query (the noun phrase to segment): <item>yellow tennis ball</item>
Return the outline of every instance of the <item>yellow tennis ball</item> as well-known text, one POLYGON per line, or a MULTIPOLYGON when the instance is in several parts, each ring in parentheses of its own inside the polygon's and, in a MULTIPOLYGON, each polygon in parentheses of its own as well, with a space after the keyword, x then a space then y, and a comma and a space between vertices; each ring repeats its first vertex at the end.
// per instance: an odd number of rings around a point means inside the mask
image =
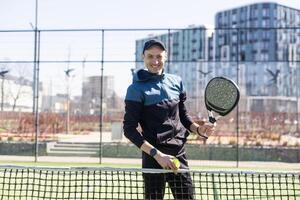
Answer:
POLYGON ((172 162, 174 163, 177 169, 179 169, 180 165, 180 161, 176 158, 174 158, 172 162))

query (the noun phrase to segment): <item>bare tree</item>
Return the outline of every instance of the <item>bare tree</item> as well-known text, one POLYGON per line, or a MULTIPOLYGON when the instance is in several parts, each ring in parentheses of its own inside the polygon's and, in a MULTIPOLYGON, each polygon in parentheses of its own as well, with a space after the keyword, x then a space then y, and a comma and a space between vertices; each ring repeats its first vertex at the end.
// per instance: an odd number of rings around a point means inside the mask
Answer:
POLYGON ((12 90, 10 91, 10 95, 13 101, 12 102, 12 111, 15 111, 16 105, 17 107, 17 102, 20 97, 24 92, 23 93, 23 88, 24 86, 20 80, 22 80, 22 77, 18 78, 16 84, 17 86, 16 90, 17 88, 16 92, 12 92, 12 90))
POLYGON ((4 86, 5 76, 9 71, 5 65, 4 68, 3 66, 0 72, 1 82, 1 111, 5 110, 4 109, 4 86))
POLYGON ((25 77, 29 77, 30 72, 30 68, 28 66, 24 65, 16 65, 18 66, 14 66, 14 71, 11 73, 15 75, 14 76, 12 75, 9 76, 7 82, 8 80, 8 96, 12 103, 11 105, 12 107, 12 111, 15 111, 16 108, 19 100, 22 98, 26 98, 26 95, 31 96, 32 89, 32 81, 31 81, 25 77))

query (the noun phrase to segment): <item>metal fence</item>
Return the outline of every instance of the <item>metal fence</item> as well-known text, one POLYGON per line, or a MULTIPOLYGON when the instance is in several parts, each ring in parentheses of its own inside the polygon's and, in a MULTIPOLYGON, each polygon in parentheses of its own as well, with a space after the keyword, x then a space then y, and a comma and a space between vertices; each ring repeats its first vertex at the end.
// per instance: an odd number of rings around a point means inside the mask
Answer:
MULTIPOLYGON (((195 119, 207 117, 203 101, 204 88, 209 79, 215 76, 226 76, 236 81, 241 89, 241 100, 237 109, 218 123, 216 134, 204 142, 194 135, 189 136, 188 143, 203 146, 216 146, 236 149, 236 160, 244 160, 240 155, 239 148, 253 148, 296 149, 300 146, 299 119, 299 60, 300 56, 299 29, 294 28, 278 29, 226 29, 204 30, 206 37, 198 39, 204 44, 198 44, 194 40, 189 42, 196 47, 188 47, 192 54, 197 54, 199 45, 203 47, 204 57, 179 57, 175 50, 181 43, 174 40, 176 33, 184 30, 179 29, 93 29, 29 30, 0 30, 1 105, 0 132, 1 145, 9 143, 15 149, 0 154, 22 154, 15 145, 19 144, 25 146, 32 143, 27 154, 37 156, 42 155, 60 155, 64 149, 59 147, 53 152, 49 151, 61 142, 66 146, 71 143, 89 143, 89 149, 94 149, 95 154, 85 150, 86 156, 99 156, 100 160, 103 155, 103 145, 116 142, 122 146, 128 141, 122 136, 121 124, 124 112, 124 98, 127 86, 131 83, 133 69, 143 66, 136 46, 143 38, 156 37, 165 40, 169 50, 166 71, 182 76, 188 92, 187 106, 195 119), (269 32, 270 39, 263 36, 259 42, 251 39, 251 34, 263 34, 269 32), (206 38, 214 31, 214 38, 210 44, 206 38), (210 50, 212 43, 216 50, 210 50), (269 46, 259 47, 269 42, 269 46), (216 47, 218 40, 221 46, 216 47), (279 38, 274 36, 275 31, 279 38), (259 52, 255 51, 256 45, 259 52), (287 46, 281 46, 286 42, 287 46)), ((299 163, 299 155, 289 161, 299 163)), ((186 29, 192 31, 197 28, 186 29)), ((279 155, 276 159, 282 160, 279 155)))

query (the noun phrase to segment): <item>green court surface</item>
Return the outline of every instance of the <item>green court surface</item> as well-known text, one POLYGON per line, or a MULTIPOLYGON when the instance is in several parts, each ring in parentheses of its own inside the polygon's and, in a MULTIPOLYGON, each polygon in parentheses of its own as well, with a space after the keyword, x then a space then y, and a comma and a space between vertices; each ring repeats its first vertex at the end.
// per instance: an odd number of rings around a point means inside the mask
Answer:
MULTIPOLYGON (((191 160, 190 163, 193 162, 190 166, 190 170, 239 170, 256 171, 260 171, 283 172, 281 171, 300 172, 300 163, 279 163, 281 162, 274 163, 270 162, 248 163, 246 164, 241 161, 238 168, 235 162, 231 162, 231 163, 219 161, 220 162, 209 161, 195 161, 191 160)), ((4 160, 0 160, 0 165, 7 165, 30 166, 38 166, 61 167, 105 167, 128 168, 141 168, 141 163, 140 159, 136 159, 134 162, 130 161, 126 162, 126 158, 120 160, 124 161, 119 163, 120 159, 116 159, 112 161, 107 161, 100 163, 102 164, 97 163, 98 160, 94 162, 85 162, 81 161, 77 162, 67 162, 57 161, 59 162, 51 161, 40 161, 36 162, 30 161, 22 161, 10 160, 6 161, 4 160)))

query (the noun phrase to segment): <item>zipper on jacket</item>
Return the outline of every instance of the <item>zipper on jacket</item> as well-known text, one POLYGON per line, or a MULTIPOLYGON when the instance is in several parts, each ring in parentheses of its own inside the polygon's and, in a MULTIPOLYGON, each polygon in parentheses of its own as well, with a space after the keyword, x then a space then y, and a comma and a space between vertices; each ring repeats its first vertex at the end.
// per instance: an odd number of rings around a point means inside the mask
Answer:
POLYGON ((161 78, 160 83, 161 85, 161 89, 164 94, 169 101, 169 96, 164 85, 164 80, 163 79, 165 78, 161 78))

